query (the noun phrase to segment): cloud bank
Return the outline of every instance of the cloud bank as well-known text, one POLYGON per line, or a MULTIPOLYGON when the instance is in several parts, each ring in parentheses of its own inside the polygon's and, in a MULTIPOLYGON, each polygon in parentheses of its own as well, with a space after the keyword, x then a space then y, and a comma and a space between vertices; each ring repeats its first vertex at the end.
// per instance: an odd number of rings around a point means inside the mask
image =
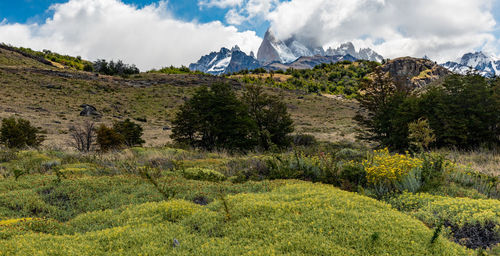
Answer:
POLYGON ((283 39, 295 34, 301 36, 312 44, 327 46, 335 46, 346 41, 354 41, 358 46, 371 47, 386 57, 411 56, 421 57, 427 55, 436 60, 441 61, 453 59, 466 52, 483 48, 489 51, 497 51, 498 42, 492 34, 496 24, 495 20, 492 14, 492 0, 414 0, 410 1, 392 0, 292 0, 281 4, 267 15, 275 32, 283 39))
POLYGON ((112 59, 121 59, 127 63, 133 63, 143 70, 170 65, 186 65, 197 60, 209 52, 218 50, 222 47, 230 47, 238 44, 243 51, 249 52, 258 48, 261 40, 254 31, 239 32, 235 26, 227 26, 218 21, 203 24, 178 20, 168 12, 167 2, 163 1, 143 8, 127 5, 118 0, 70 0, 69 2, 52 6, 53 15, 42 24, 11 24, 5 21, 0 24, 0 41, 14 45, 28 47, 39 50, 48 49, 65 54, 78 55, 91 60, 99 58, 112 59))
POLYGON ((311 46, 336 47, 343 42, 352 41, 359 47, 370 47, 387 57, 411 56, 420 57, 427 55, 435 60, 442 61, 453 59, 467 52, 475 50, 485 50, 491 53, 498 53, 500 42, 493 34, 496 22, 492 14, 493 0, 385 0, 293 0, 280 2, 273 0, 203 0, 199 2, 206 6, 230 8, 225 20, 230 24, 237 25, 257 17, 262 18, 268 21, 279 38, 286 39, 292 36, 300 37, 311 46))

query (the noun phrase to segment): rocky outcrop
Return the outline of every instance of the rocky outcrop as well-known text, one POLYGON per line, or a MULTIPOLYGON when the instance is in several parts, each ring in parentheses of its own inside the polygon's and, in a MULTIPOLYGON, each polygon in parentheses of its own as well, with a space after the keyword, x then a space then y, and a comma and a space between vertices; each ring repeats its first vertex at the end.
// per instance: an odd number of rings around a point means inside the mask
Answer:
POLYGON ((94 106, 86 104, 82 104, 80 107, 84 109, 80 112, 80 116, 95 117, 100 117, 101 115, 94 106))
POLYGON ((403 57, 388 61, 387 63, 382 66, 382 70, 389 73, 396 83, 396 84, 413 89, 422 87, 432 82, 440 79, 452 73, 445 68, 430 60, 407 57, 403 57))

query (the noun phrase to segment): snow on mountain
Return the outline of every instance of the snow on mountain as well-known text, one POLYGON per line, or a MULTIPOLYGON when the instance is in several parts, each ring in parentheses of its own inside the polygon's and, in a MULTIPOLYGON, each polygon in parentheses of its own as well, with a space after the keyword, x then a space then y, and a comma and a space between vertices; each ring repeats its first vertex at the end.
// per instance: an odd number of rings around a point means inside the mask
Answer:
POLYGON ((293 36, 284 41, 279 39, 268 29, 258 50, 256 59, 253 52, 248 55, 242 52, 237 45, 231 49, 223 48, 218 52, 213 52, 200 58, 199 62, 193 63, 188 67, 192 70, 195 70, 217 75, 236 72, 246 69, 251 70, 261 67, 270 67, 274 64, 273 68, 281 67, 285 68, 292 65, 302 68, 313 68, 315 63, 326 63, 335 62, 339 60, 353 60, 362 59, 382 62, 383 57, 374 51, 368 48, 357 51, 351 42, 345 43, 336 49, 329 48, 326 52, 321 46, 313 47, 309 44, 293 36))
POLYGON ((308 44, 300 41, 297 37, 293 36, 283 41, 276 38, 276 37, 269 28, 265 35, 257 55, 258 60, 263 63, 272 63, 277 61, 284 64, 293 62, 294 61, 301 57, 309 57, 318 55, 323 56, 343 56, 350 55, 357 59, 361 59, 382 62, 383 57, 371 49, 361 49, 357 51, 352 43, 350 42, 345 43, 336 49, 329 48, 326 52, 321 46, 317 47, 313 47, 307 46, 308 44))
POLYGON ((442 64, 441 65, 451 71, 460 74, 466 74, 470 72, 477 72, 481 75, 487 77, 492 77, 500 75, 500 61, 491 56, 489 56, 482 52, 477 52, 473 53, 468 53, 462 56, 462 57, 458 62, 454 62, 450 61, 442 64))
MULTIPOLYGON (((292 62, 297 58, 289 47, 282 41, 276 38, 270 29, 268 29, 260 46, 257 55, 258 60, 264 63, 268 63, 272 62, 277 61, 284 63, 292 62)), ((300 47, 298 44, 297 46, 299 49, 300 47)))
MULTIPOLYGON (((295 40, 293 40, 289 45, 290 50, 291 50, 295 57, 306 56, 312 56, 314 55, 309 48, 299 42, 295 40)), ((294 60, 297 59, 296 57, 294 60)))
POLYGON ((334 49, 330 48, 326 51, 326 55, 330 56, 339 55, 346 55, 348 54, 358 59, 359 59, 382 62, 383 58, 382 56, 371 49, 369 48, 360 49, 359 51, 356 51, 355 47, 352 42, 348 42, 340 45, 338 48, 334 49))
POLYGON ((245 69, 254 69, 260 67, 260 63, 252 56, 246 55, 244 52, 243 53, 237 45, 230 50, 226 48, 221 48, 220 52, 213 52, 200 58, 198 62, 189 65, 190 70, 199 71, 215 75, 218 75, 226 73, 235 72, 245 69))

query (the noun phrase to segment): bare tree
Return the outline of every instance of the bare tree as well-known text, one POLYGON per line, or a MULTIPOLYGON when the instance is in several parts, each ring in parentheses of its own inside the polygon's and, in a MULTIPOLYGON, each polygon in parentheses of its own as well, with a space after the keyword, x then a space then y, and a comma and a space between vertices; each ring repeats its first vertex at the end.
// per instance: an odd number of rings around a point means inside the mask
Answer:
POLYGON ((90 152, 93 148, 96 136, 95 133, 95 123, 90 121, 86 121, 83 125, 77 127, 73 125, 69 127, 69 131, 72 139, 71 145, 81 152, 90 152))

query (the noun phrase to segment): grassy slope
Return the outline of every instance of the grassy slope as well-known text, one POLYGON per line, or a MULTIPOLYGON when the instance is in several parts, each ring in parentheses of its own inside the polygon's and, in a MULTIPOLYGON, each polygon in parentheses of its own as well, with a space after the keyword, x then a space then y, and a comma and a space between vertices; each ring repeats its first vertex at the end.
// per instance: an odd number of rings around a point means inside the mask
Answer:
MULTIPOLYGON (((142 123, 145 129, 145 139, 149 146, 163 145, 169 141, 169 132, 162 129, 169 125, 178 107, 200 84, 209 84, 222 79, 205 75, 165 74, 155 74, 145 73, 126 79, 115 77, 95 76, 90 73, 59 69, 42 64, 13 52, 0 50, 0 96, 0 118, 15 115, 28 119, 48 132, 47 146, 66 147, 70 138, 67 134, 68 125, 82 123, 86 119, 79 116, 81 104, 92 104, 104 115, 100 122, 108 123, 126 118, 146 118, 148 123, 142 123)), ((356 105, 353 101, 312 95, 304 95, 298 92, 275 89, 268 89, 270 93, 282 94, 296 123, 296 132, 311 133, 321 139, 333 141, 344 139, 354 141, 355 125, 351 118, 355 113, 356 105)), ((233 80, 223 80, 233 84, 233 80)))
MULTIPOLYGON (((282 186, 269 192, 258 194, 241 194, 227 197, 230 219, 227 219, 221 202, 217 201, 205 207, 199 206, 190 202, 179 200, 123 207, 118 209, 86 213, 75 218, 60 229, 62 234, 56 235, 29 232, 0 242, 0 246, 5 253, 14 253, 26 255, 48 254, 57 255, 118 255, 124 253, 128 255, 155 255, 159 254, 184 255, 269 255, 278 254, 303 255, 468 255, 465 249, 442 238, 434 244, 429 244, 433 233, 420 222, 394 210, 380 202, 324 185, 312 185, 308 183, 282 186), (180 246, 173 249, 172 242, 174 238, 180 242, 180 246)), ((29 226, 30 221, 11 224, 11 228, 29 226)))

